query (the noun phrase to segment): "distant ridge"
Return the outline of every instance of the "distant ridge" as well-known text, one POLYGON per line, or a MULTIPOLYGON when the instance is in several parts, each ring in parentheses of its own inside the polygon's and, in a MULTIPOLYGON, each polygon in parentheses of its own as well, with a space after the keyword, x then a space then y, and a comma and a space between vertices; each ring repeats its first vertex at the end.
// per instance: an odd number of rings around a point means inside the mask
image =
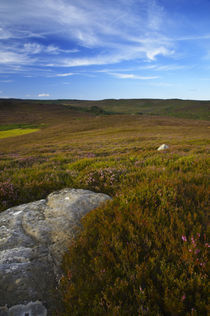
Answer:
POLYGON ((16 99, 10 98, 12 99, 0 99, 0 111, 11 112, 12 108, 14 112, 17 107, 23 111, 32 112, 36 111, 36 113, 40 111, 47 113, 48 111, 53 112, 66 113, 67 110, 75 111, 78 113, 97 115, 125 114, 140 115, 148 115, 169 116, 181 118, 192 119, 209 120, 210 116, 210 101, 200 100, 165 99, 120 99, 88 100, 63 99, 53 100, 38 100, 16 99))

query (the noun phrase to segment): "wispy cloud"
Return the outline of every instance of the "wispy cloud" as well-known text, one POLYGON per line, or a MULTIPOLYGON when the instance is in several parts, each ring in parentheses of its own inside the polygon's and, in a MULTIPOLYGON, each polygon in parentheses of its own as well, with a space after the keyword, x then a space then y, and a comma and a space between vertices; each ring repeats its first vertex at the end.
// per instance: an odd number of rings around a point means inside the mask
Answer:
POLYGON ((64 58, 63 60, 59 60, 52 64, 47 64, 47 66, 54 67, 78 67, 83 66, 102 65, 116 63, 121 61, 124 59, 123 56, 118 56, 117 54, 115 55, 108 55, 91 57, 75 58, 64 58))
POLYGON ((0 8, 4 14, 0 14, 2 20, 0 30, 0 39, 12 38, 18 40, 18 46, 16 41, 10 42, 10 46, 1 59, 1 64, 27 64, 36 62, 37 66, 58 67, 76 67, 98 65, 115 64, 125 61, 141 59, 142 60, 154 61, 161 56, 170 58, 176 55, 176 42, 181 41, 206 39, 210 39, 210 34, 192 35, 176 37, 172 36, 167 36, 166 32, 168 20, 167 12, 159 2, 155 0, 128 1, 120 0, 113 1, 107 0, 106 2, 93 0, 86 1, 82 0, 75 1, 71 0, 50 0, 31 2, 27 2, 24 0, 19 0, 17 4, 13 6, 5 0, 1 1, 0 8), (52 36, 55 38, 63 38, 70 46, 60 47, 52 43, 45 45, 39 42, 40 38, 44 39, 52 36), (80 54, 80 47, 87 47, 86 54, 80 54), (67 56, 71 53, 75 55, 71 57, 67 56), (95 49, 94 54, 91 50, 95 49), (27 41, 30 37, 31 41, 27 41), (7 59, 4 55, 8 55, 7 59), (34 55, 36 59, 32 58, 34 55))
POLYGON ((158 55, 170 56, 174 52, 163 47, 155 48, 150 47, 146 46, 143 47, 134 45, 120 45, 117 47, 112 48, 112 53, 109 52, 105 54, 99 54, 93 57, 79 57, 65 58, 57 60, 53 63, 47 64, 48 67, 79 67, 84 66, 103 65, 114 64, 119 63, 123 61, 127 61, 137 59, 142 59, 146 58, 150 61, 154 61, 158 55))
POLYGON ((149 70, 160 71, 171 71, 182 70, 186 69, 185 70, 189 68, 192 68, 192 66, 182 65, 171 64, 161 65, 157 64, 153 64, 153 65, 140 66, 139 69, 149 70))
POLYGON ((43 53, 48 54, 52 54, 67 53, 65 54, 76 53, 80 51, 77 49, 62 49, 54 45, 49 45, 47 46, 36 43, 26 43, 23 48, 23 52, 29 54, 38 54, 43 53))
MULTIPOLYGON (((50 59, 50 64, 46 57, 39 58, 36 62, 42 65, 70 67, 96 65, 101 65, 113 63, 118 63, 124 60, 132 60, 138 58, 145 58, 149 60, 155 60, 158 55, 169 56, 174 53, 171 42, 159 41, 160 35, 165 13, 164 9, 154 0, 141 0, 140 2, 119 0, 115 1, 107 0, 106 3, 93 0, 87 1, 82 0, 74 1, 61 0, 57 1, 53 0, 30 2, 23 0, 19 0, 15 7, 5 0, 2 0, 0 7, 4 8, 4 15, 0 14, 3 22, 0 31, 1 37, 1 29, 4 37, 19 38, 22 36, 23 41, 29 37, 34 38, 51 36, 63 38, 71 43, 71 48, 62 48, 52 44, 46 46, 37 42, 25 42, 22 47, 14 42, 9 50, 13 55, 15 50, 17 55, 15 61, 23 60, 27 57, 33 55, 46 54, 59 55, 50 59), (72 58, 65 58, 62 54, 79 53, 78 46, 86 47, 90 49, 96 48, 100 50, 90 57, 87 50, 87 56, 76 56, 72 58), (73 41, 76 47, 72 47, 73 41), (24 20, 24 30, 22 25, 24 20)), ((7 58, 6 63, 10 63, 7 58)))
POLYGON ((169 50, 168 48, 161 46, 162 47, 148 49, 147 53, 146 54, 148 58, 148 59, 153 60, 155 60, 156 56, 161 55, 166 56, 171 55, 175 52, 173 50, 169 50))
POLYGON ((112 73, 110 72, 109 74, 117 78, 124 79, 130 79, 145 80, 150 80, 157 79, 160 77, 156 76, 141 76, 133 74, 119 73, 112 73))
POLYGON ((14 64, 18 65, 22 65, 27 64, 32 62, 32 59, 29 59, 27 55, 25 54, 17 53, 10 51, 1 51, 0 54, 0 64, 9 65, 14 65, 14 64))
POLYGON ((170 40, 177 41, 193 41, 208 40, 210 39, 210 34, 202 34, 202 35, 186 36, 181 37, 173 38, 170 40))
MULTIPOLYGON (((160 86, 169 87, 172 76, 179 76, 179 81, 185 78, 190 86, 191 74, 197 70, 202 77, 208 77, 209 68, 207 64, 210 58, 209 42, 210 36, 209 29, 210 25, 208 12, 210 7, 209 0, 202 0, 202 7, 197 0, 190 1, 184 0, 177 5, 177 1, 141 0, 40 0, 33 1, 23 0, 14 1, 0 0, 0 73, 9 76, 1 78, 13 79, 17 84, 21 77, 24 83, 40 85, 37 91, 48 91, 49 84, 56 84, 59 77, 64 79, 59 82, 71 82, 71 86, 83 83, 86 90, 88 85, 93 80, 98 84, 94 76, 109 81, 111 77, 119 78, 119 86, 123 84, 122 80, 147 80, 150 90, 153 82, 160 86), (87 85, 83 76, 90 76, 87 85), (181 77, 178 71, 185 71, 185 76, 181 77), (44 82, 38 79, 42 77, 44 82), (46 86, 42 85, 46 81, 46 86), (71 76, 72 80, 68 80, 71 76)), ((39 93, 40 96, 46 97, 47 93, 39 93)), ((72 89, 73 94, 79 89, 72 89)), ((25 90, 23 95, 28 94, 25 90)), ((56 86, 55 90, 61 88, 56 86)), ((145 87, 147 83, 142 83, 145 87)))
POLYGON ((0 27, 0 40, 5 39, 3 40, 8 39, 11 37, 11 33, 9 31, 5 30, 4 29, 0 27))
POLYGON ((13 80, 9 80, 11 79, 7 80, 0 80, 0 83, 9 83, 13 82, 13 80))
POLYGON ((66 77, 71 76, 76 74, 74 73, 62 73, 60 74, 56 74, 57 77, 66 77))
POLYGON ((30 54, 39 54, 42 50, 42 46, 40 44, 36 43, 27 43, 25 44, 24 45, 24 52, 30 54))
POLYGON ((49 97, 51 95, 48 93, 40 93, 39 92, 38 97, 49 97))

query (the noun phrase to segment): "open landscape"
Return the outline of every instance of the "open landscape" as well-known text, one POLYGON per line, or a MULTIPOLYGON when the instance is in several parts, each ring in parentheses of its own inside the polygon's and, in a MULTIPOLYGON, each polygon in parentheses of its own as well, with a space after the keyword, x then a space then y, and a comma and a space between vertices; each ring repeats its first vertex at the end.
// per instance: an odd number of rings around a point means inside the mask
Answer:
POLYGON ((16 1, 0 0, 0 316, 209 316, 209 293, 208 289, 209 271, 209 235, 208 214, 209 210, 210 91, 210 0, 56 0, 16 1))
POLYGON ((54 293, 57 303, 54 311, 55 315, 207 315, 207 253, 208 249, 207 226, 207 217, 209 189, 209 109, 210 101, 157 100, 147 99, 87 101, 68 100, 40 101, 10 99, 0 99, 0 210, 4 211, 10 207, 44 198, 53 191, 65 188, 86 189, 107 194, 113 198, 103 206, 87 214, 82 221, 82 226, 63 259, 63 276, 58 288, 54 293), (167 144, 169 148, 163 151, 156 151, 161 144, 167 144))

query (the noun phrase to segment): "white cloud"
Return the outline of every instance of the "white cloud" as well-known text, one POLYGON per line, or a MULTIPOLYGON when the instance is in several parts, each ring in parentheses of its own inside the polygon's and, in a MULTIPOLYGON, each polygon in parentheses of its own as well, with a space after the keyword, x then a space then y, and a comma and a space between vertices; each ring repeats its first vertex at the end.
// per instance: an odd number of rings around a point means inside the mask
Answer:
POLYGON ((158 47, 160 48, 156 48, 148 49, 148 52, 147 50, 146 54, 148 58, 148 59, 153 60, 155 60, 156 56, 161 55, 166 56, 171 55, 175 52, 171 50, 171 51, 168 49, 164 47, 158 47))
POLYGON ((59 54, 60 52, 65 53, 75 53, 80 51, 76 49, 61 49, 58 47, 54 45, 48 45, 48 46, 37 44, 39 43, 27 43, 25 44, 24 45, 23 52, 27 53, 28 54, 38 54, 42 53, 51 54, 59 54))
POLYGON ((154 64, 152 65, 141 66, 137 69, 146 70, 163 71, 173 71, 185 69, 189 68, 193 68, 192 67, 184 65, 169 64, 163 65, 154 64))
POLYGON ((34 1, 22 0, 15 1, 1 0, 0 5, 0 39, 12 39, 8 48, 3 50, 3 59, 0 53, 0 63, 7 65, 25 65, 32 64, 41 67, 45 66, 52 67, 73 67, 115 64, 125 61, 135 60, 152 62, 162 56, 172 57, 176 55, 177 41, 209 39, 210 34, 194 36, 169 36, 170 20, 160 1, 154 0, 85 0, 38 0, 34 1), (62 48, 52 42, 54 38, 56 43, 65 43, 62 48), (48 45, 42 45, 46 38, 48 45), (76 55, 69 57, 71 53, 76 55), (83 47, 80 52, 79 46, 83 47))
POLYGON ((28 58, 28 56, 24 54, 17 53, 10 51, 1 51, 0 54, 0 64, 10 65, 19 64, 17 65, 22 65, 27 64, 32 62, 32 60, 28 58))
POLYGON ((50 53, 54 54, 58 52, 59 50, 59 48, 53 45, 46 46, 38 44, 39 43, 25 43, 24 46, 23 51, 28 54, 35 54, 46 53, 50 53))
POLYGON ((161 71, 173 71, 185 69, 190 67, 189 66, 183 65, 160 65, 155 67, 154 66, 154 70, 161 71))
POLYGON ((14 43, 10 43, 6 45, 0 41, 0 64, 6 68, 0 70, 1 73, 9 73, 13 72, 27 71, 26 66, 33 66, 37 68, 32 70, 40 71, 46 64, 49 60, 49 55, 54 56, 58 55, 59 60, 59 54, 72 54, 79 51, 76 49, 60 49, 59 47, 52 45, 47 46, 32 42, 29 42, 22 45, 14 43))
POLYGON ((171 40, 180 41, 194 41, 205 40, 209 40, 210 38, 210 34, 203 34, 205 35, 186 36, 174 38, 171 40))
POLYGON ((110 64, 118 62, 124 59, 123 58, 122 56, 114 55, 110 56, 104 55, 106 56, 100 56, 90 57, 65 59, 61 60, 59 63, 55 64, 50 64, 47 66, 51 66, 58 67, 56 66, 67 67, 75 67, 84 66, 99 65, 110 64))
POLYGON ((64 73, 60 74, 56 74, 57 77, 65 77, 74 75, 74 73, 64 73))
POLYGON ((23 39, 30 38, 45 39, 45 35, 43 32, 43 34, 39 32, 33 32, 28 30, 24 30, 18 29, 17 30, 13 30, 13 32, 12 32, 10 37, 14 38, 15 39, 23 39))
POLYGON ((51 95, 47 93, 41 93, 37 95, 39 96, 37 97, 49 97, 51 95))
POLYGON ((118 45, 118 47, 112 47, 112 53, 109 52, 105 54, 99 54, 93 57, 82 57, 66 58, 60 59, 53 63, 47 64, 48 67, 77 67, 86 66, 101 65, 114 64, 119 63, 123 61, 127 61, 137 59, 143 59, 147 56, 147 60, 151 61, 155 60, 157 56, 161 54, 166 55, 172 55, 173 51, 160 47, 159 49, 146 46, 143 47, 139 45, 118 45))
POLYGON ((11 37, 11 33, 9 31, 5 30, 4 29, 0 27, 0 40, 5 39, 9 39, 11 37))
POLYGON ((58 47, 53 45, 48 45, 50 46, 43 46, 42 48, 43 52, 51 54, 56 54, 63 53, 67 54, 72 53, 76 53, 80 51, 77 49, 62 49, 58 47))
POLYGON ((110 72, 109 74, 115 77, 122 79, 131 79, 146 80, 150 80, 157 79, 160 77, 156 76, 141 76, 133 74, 117 73, 112 73, 110 72))
POLYGON ((27 43, 25 44, 24 45, 24 51, 29 54, 39 54, 42 50, 42 46, 40 44, 34 43, 27 43))
POLYGON ((1 0, 0 9, 4 14, 0 14, 0 19, 2 18, 4 29, 13 30, 11 37, 17 38, 19 36, 23 38, 38 36, 45 37, 54 35, 71 42, 71 48, 73 40, 77 46, 78 45, 90 48, 97 48, 98 50, 95 56, 89 57, 89 50, 84 58, 76 56, 75 58, 62 60, 58 54, 67 53, 76 53, 79 49, 63 49, 53 45, 45 46, 34 42, 24 43, 24 53, 20 47, 16 47, 16 52, 29 55, 48 54, 56 55, 48 61, 46 57, 39 60, 39 64, 46 65, 61 65, 68 67, 95 65, 101 65, 139 58, 146 58, 153 61, 158 55, 169 55, 173 53, 172 43, 168 41, 160 41, 161 35, 161 28, 164 21, 164 15, 166 14, 161 6, 154 0, 129 1, 119 0, 114 1, 110 0, 103 1, 89 0, 79 0, 76 2, 72 0, 50 0, 29 2, 25 0, 19 0, 16 5, 12 4, 6 0, 1 0), (24 20, 24 30, 22 26, 24 20))

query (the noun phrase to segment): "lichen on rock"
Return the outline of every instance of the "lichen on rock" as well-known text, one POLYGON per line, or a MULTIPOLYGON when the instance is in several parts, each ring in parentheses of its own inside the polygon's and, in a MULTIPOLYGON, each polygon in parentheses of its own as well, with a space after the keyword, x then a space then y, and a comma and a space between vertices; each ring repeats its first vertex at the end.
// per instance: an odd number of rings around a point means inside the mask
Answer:
POLYGON ((30 302, 40 301, 48 308, 53 305, 53 292, 61 272, 60 266, 63 255, 75 233, 75 228, 79 226, 81 218, 90 211, 109 199, 109 196, 101 193, 95 193, 87 190, 63 189, 63 190, 52 193, 45 199, 14 207, 0 213, 0 307, 0 315, 14 315, 10 313, 12 306, 20 304, 26 305, 30 302), (3 306, 8 306, 7 312, 3 306))

